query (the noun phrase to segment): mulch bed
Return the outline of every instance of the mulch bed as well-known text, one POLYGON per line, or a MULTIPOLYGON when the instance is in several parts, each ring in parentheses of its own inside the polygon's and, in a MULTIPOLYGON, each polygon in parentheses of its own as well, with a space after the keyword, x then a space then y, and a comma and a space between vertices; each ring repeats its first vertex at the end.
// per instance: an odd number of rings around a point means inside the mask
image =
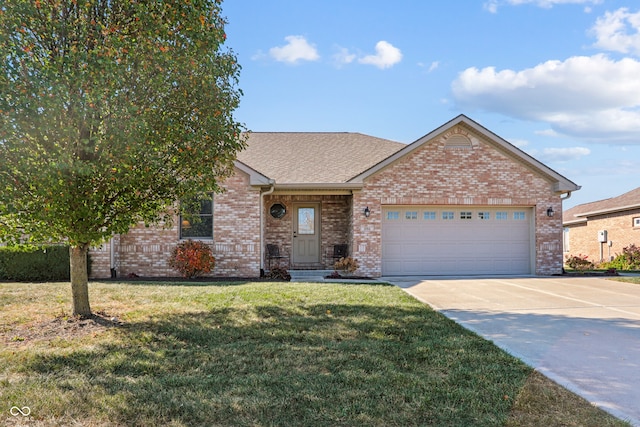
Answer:
POLYGON ((54 339, 68 340, 100 333, 107 329, 115 327, 120 327, 124 325, 118 318, 111 316, 104 312, 96 312, 91 317, 86 319, 70 316, 62 313, 51 320, 30 323, 13 327, 9 327, 4 330, 0 330, 0 342, 8 347, 21 347, 37 341, 50 341, 54 339))
POLYGON ((599 272, 591 271, 580 272, 574 271, 568 272, 564 271, 561 276, 576 277, 592 277, 615 276, 620 276, 616 270, 608 270, 599 272))

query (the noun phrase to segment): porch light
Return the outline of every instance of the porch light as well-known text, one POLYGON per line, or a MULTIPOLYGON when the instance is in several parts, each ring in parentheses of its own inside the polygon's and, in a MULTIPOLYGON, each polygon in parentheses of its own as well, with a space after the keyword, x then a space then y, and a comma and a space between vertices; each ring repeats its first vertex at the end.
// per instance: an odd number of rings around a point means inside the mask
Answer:
POLYGON ((555 213, 555 212, 552 207, 549 207, 546 212, 547 216, 549 217, 553 217, 555 213))
POLYGON ((183 219, 181 225, 182 223, 182 228, 185 229, 191 228, 191 224, 189 220, 185 219, 183 219))
POLYGON ((368 206, 366 208, 365 206, 364 213, 365 217, 369 217, 371 212, 368 206))

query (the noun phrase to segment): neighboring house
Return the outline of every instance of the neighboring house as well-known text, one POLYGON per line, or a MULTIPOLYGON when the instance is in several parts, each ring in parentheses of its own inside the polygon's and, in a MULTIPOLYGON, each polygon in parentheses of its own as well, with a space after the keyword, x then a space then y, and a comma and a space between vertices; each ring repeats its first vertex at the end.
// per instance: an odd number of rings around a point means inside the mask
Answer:
POLYGON ((247 149, 238 154, 235 174, 224 182, 225 191, 202 203, 202 220, 194 224, 180 217, 167 229, 137 225, 127 235, 114 236, 112 241, 92 251, 92 277, 108 277, 112 268, 122 277, 132 273, 142 276, 176 276, 166 262, 171 250, 183 238, 197 238, 210 242, 217 261, 213 275, 256 277, 270 265, 264 249, 268 243, 277 245, 285 259, 272 260, 292 269, 330 269, 334 265, 334 245, 347 244, 348 253, 360 263, 359 273, 373 277, 394 275, 557 274, 562 273, 562 199, 580 187, 464 115, 461 115, 408 145, 355 133, 250 133, 247 149))
POLYGON ((567 210, 563 214, 564 236, 564 251, 566 255, 586 255, 591 262, 609 261, 619 254, 623 252, 623 248, 633 244, 640 246, 640 187, 621 195, 607 199, 579 205, 567 210))

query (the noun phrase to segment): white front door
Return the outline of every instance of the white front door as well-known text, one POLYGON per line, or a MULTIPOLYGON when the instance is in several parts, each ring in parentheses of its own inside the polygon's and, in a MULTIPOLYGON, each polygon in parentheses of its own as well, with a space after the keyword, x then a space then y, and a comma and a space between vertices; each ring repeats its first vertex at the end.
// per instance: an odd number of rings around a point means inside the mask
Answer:
POLYGON ((320 205, 317 203, 307 203, 303 204, 298 204, 294 205, 293 238, 293 264, 303 264, 320 263, 320 205))

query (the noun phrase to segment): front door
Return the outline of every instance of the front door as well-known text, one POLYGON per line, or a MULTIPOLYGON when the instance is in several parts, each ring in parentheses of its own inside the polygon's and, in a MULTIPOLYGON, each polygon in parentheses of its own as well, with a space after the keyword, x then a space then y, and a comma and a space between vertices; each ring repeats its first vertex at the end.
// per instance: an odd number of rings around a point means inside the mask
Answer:
POLYGON ((318 203, 294 204, 293 243, 293 264, 311 264, 320 263, 320 206, 318 203))

